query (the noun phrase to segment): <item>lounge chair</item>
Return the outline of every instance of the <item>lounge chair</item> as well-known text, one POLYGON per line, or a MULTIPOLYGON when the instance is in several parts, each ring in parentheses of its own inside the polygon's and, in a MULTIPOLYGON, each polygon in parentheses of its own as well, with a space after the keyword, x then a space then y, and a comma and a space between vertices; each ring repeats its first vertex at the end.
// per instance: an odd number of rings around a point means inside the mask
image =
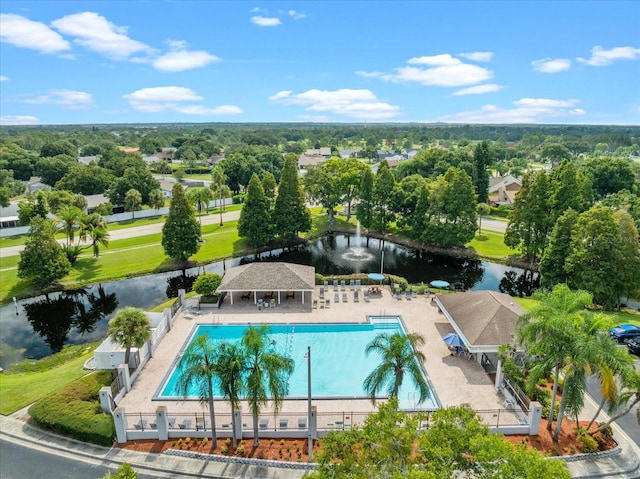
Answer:
POLYGON ((354 291, 354 302, 357 303, 359 302, 359 291, 355 290, 357 291, 354 291))
POLYGON ((400 300, 402 299, 401 295, 401 292, 398 288, 395 293, 396 299, 400 300))
POLYGON ((366 302, 370 302, 370 294, 368 290, 365 290, 364 293, 364 301, 366 302))
POLYGON ((324 299, 324 287, 320 287, 320 299, 324 299))
POLYGON ((417 298, 418 294, 417 290, 415 289, 413 289, 412 292, 412 296, 413 298, 417 298))
POLYGON ((176 418, 174 417, 169 417, 168 420, 168 424, 169 428, 174 429, 175 427, 176 422, 176 418))
POLYGON ((405 293, 406 298, 407 300, 411 300, 412 298, 411 291, 407 289, 405 293))
POLYGON ((279 427, 282 431, 282 429, 287 429, 288 427, 288 419, 280 419, 279 422, 279 427))
POLYGON ((298 428, 301 429, 306 429, 307 427, 307 418, 303 417, 299 417, 301 418, 298 418, 298 428))
POLYGON ((337 291, 334 295, 334 303, 339 303, 340 301, 340 297, 338 292, 337 291))
POLYGON ((325 301, 325 308, 328 308, 326 309, 330 308, 330 301, 331 300, 327 299, 325 301))
POLYGON ((324 299, 320 299, 319 301, 319 305, 320 309, 323 309, 325 306, 325 301, 324 299))
POLYGON ((335 280, 334 278, 333 283, 333 289, 334 291, 338 291, 338 280, 335 280))
POLYGON ((329 288, 328 285, 328 281, 324 281, 323 283, 325 290, 329 291, 328 290, 329 288))
POLYGON ((355 288, 355 283, 353 279, 351 280, 350 281, 349 287, 352 292, 355 288))
POLYGON ((346 282, 345 280, 341 280, 341 291, 345 291, 346 289, 346 282))
POLYGON ((344 292, 342 294, 342 302, 346 303, 347 301, 348 303, 348 299, 347 294, 348 293, 344 292))
POLYGON ((267 429, 269 423, 269 419, 268 418, 264 418, 259 420, 259 428, 262 429, 267 429))
POLYGON ((317 299, 313 299, 313 308, 316 309, 318 308, 318 301, 317 299))
POLYGON ((191 427, 192 421, 189 419, 185 419, 183 422, 178 425, 179 429, 191 429, 191 427))
POLYGON ((355 286, 356 290, 360 290, 361 288, 361 280, 357 279, 355 281, 355 286))

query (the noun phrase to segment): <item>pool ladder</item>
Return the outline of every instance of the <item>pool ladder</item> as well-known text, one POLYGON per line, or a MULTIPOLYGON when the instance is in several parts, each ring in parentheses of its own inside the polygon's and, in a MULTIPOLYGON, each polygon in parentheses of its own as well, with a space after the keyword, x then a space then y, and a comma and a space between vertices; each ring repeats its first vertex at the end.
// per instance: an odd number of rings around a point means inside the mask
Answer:
MULTIPOLYGON (((293 357, 293 345, 295 330, 295 326, 292 326, 290 335, 289 344, 289 358, 292 359, 293 357)), ((287 393, 289 393, 290 383, 290 374, 287 379, 287 393)))

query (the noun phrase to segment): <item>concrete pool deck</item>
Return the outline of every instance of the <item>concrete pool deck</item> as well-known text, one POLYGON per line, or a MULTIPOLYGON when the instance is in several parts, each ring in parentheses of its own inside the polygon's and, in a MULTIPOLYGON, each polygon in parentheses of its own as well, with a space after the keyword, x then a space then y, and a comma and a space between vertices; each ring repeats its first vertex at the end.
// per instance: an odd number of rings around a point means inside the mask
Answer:
MULTIPOLYGON (((399 300, 392 296, 388 288, 383 288, 382 296, 373 296, 370 302, 365 302, 360 293, 360 303, 353 302, 353 292, 347 291, 348 302, 333 303, 334 293, 331 289, 325 296, 331 300, 330 308, 313 308, 310 293, 305 296, 305 305, 301 303, 298 293, 295 299, 284 300, 274 308, 260 309, 251 301, 236 301, 231 305, 228 296, 220 309, 193 314, 181 312, 173 325, 141 372, 130 391, 118 405, 128 413, 154 413, 158 406, 165 405, 170 415, 188 414, 206 412, 207 407, 194 400, 152 400, 196 324, 221 324, 306 323, 341 323, 364 322, 367 316, 401 316, 408 330, 422 335, 425 339, 425 344, 421 349, 426 358, 424 365, 430 380, 443 407, 465 404, 476 410, 495 410, 504 408, 504 398, 496 389, 478 362, 451 355, 441 336, 454 330, 429 297, 423 295, 407 300, 404 296, 399 300)), ((370 400, 361 399, 337 399, 313 400, 319 414, 344 411, 365 413, 375 410, 370 400)), ((307 414, 307 400, 285 400, 281 409, 282 413, 307 414)), ((230 409, 227 401, 216 401, 216 414, 230 414, 230 409)), ((243 404, 243 414, 249 415, 247 405, 243 404)), ((317 287, 313 298, 319 298, 319 287, 317 287)))

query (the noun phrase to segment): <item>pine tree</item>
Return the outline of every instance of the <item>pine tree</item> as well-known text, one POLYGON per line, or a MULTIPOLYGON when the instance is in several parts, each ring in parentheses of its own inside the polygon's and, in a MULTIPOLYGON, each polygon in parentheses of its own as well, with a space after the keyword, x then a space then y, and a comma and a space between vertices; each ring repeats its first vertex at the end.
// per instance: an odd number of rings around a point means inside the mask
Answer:
POLYGON ((278 188, 278 194, 275 203, 273 221, 278 235, 286 242, 294 241, 300 231, 308 231, 311 227, 311 216, 309 211, 305 205, 304 193, 299 183, 295 157, 290 157, 285 160, 285 163, 278 188))
POLYGON ((488 200, 489 177, 489 168, 494 160, 489 144, 486 140, 474 146, 474 170, 473 181, 478 202, 480 203, 484 203, 488 200))
POLYGON ((384 234, 390 221, 393 219, 393 214, 390 210, 390 205, 392 194, 395 184, 395 179, 385 159, 380 164, 377 172, 373 189, 373 222, 374 226, 384 234))
POLYGON ((186 262, 190 256, 194 254, 199 250, 201 234, 199 225, 196 219, 194 211, 191 205, 187 199, 183 187, 177 182, 172 189, 172 196, 168 218, 163 227, 162 245, 166 254, 173 259, 180 262, 186 262))
POLYGON ((539 269, 541 276, 541 286, 551 289, 557 284, 567 282, 567 275, 565 269, 565 261, 570 252, 572 231, 578 217, 577 212, 570 208, 563 213, 558 219, 555 224, 550 237, 549 244, 543 255, 539 265, 539 269))
POLYGON ((242 208, 238 224, 238 233, 240 237, 247 238, 251 246, 258 247, 268 244, 272 240, 271 227, 271 215, 269 209, 269 201, 265 196, 262 184, 256 173, 254 173, 247 187, 247 195, 242 208))
POLYGON ((372 228, 373 210, 373 193, 374 177, 370 169, 367 169, 363 174, 360 193, 360 201, 357 206, 356 211, 360 224, 365 228, 372 228))

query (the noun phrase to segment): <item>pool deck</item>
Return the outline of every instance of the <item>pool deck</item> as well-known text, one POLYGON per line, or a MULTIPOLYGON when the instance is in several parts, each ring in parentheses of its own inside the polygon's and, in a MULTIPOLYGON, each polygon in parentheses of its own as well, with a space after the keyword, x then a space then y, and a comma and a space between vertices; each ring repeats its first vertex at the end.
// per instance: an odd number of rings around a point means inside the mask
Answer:
MULTIPOLYGON (((365 302, 361 292, 359 303, 353 302, 353 292, 347 290, 348 302, 333 303, 334 293, 332 288, 326 298, 332 299, 330 308, 313 308, 310 293, 306 294, 304 306, 297 294, 295 299, 282 300, 282 304, 275 307, 259 310, 252 301, 236 301, 231 305, 227 296, 220 310, 203 311, 199 314, 180 313, 174 324, 143 369, 130 391, 118 405, 128 413, 154 413, 158 406, 165 405, 171 415, 175 415, 206 411, 206 407, 193 400, 151 400, 196 324, 234 324, 293 323, 348 323, 365 321, 367 316, 401 316, 408 330, 422 335, 426 342, 421 349, 426 358, 424 365, 432 384, 443 407, 465 404, 476 410, 492 410, 504 408, 504 397, 496 391, 491 380, 477 362, 451 355, 441 336, 454 330, 429 297, 420 295, 408 301, 404 296, 399 300, 392 296, 388 288, 383 288, 382 296, 373 296, 369 302, 365 302)), ((376 410, 371 401, 362 399, 342 399, 320 400, 313 399, 319 413, 348 411, 357 412, 368 412, 376 410)), ((283 413, 307 413, 307 400, 285 400, 281 409, 283 413)), ((230 413, 228 402, 220 400, 215 403, 216 414, 230 413)), ((242 409, 247 416, 248 408, 244 403, 242 409)), ((313 297, 319 298, 319 286, 313 297)))

